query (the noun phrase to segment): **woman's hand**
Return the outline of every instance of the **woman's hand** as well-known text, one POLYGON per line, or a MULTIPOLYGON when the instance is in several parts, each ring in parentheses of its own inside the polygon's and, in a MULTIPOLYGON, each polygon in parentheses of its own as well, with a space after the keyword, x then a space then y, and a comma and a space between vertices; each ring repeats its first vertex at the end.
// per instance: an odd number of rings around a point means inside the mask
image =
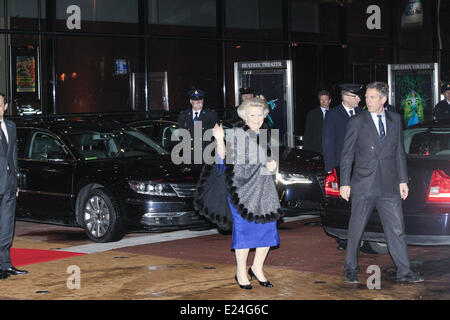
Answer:
POLYGON ((216 141, 223 141, 224 139, 224 130, 221 123, 220 125, 216 123, 213 129, 213 136, 215 137, 216 141))
POLYGON ((272 160, 266 163, 266 168, 271 171, 275 171, 277 167, 277 164, 275 160, 272 160))

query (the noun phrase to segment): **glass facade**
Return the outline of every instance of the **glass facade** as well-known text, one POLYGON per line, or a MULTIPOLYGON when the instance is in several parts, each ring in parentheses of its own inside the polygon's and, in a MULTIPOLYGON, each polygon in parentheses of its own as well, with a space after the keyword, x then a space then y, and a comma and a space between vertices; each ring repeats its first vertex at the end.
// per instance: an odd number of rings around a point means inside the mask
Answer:
POLYGON ((293 67, 295 134, 302 134, 307 111, 317 106, 317 92, 325 88, 333 94, 333 105, 339 104, 338 85, 345 82, 387 81, 386 65, 392 63, 439 62, 441 81, 450 81, 450 37, 447 18, 450 11, 449 1, 417 0, 363 0, 341 1, 307 0, 80 0, 0 0, 0 74, 0 91, 5 93, 12 106, 8 112, 21 115, 25 111, 46 114, 167 110, 177 112, 190 106, 186 92, 195 86, 206 91, 205 105, 218 111, 235 106, 234 62, 291 59, 293 67))

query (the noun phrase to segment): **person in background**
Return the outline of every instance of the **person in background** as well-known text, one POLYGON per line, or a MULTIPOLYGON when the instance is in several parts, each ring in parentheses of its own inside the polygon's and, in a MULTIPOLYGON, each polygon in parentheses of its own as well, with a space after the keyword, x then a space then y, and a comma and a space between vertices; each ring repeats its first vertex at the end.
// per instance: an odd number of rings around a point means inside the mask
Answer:
POLYGON ((433 119, 436 120, 446 119, 450 118, 450 82, 442 86, 442 91, 445 99, 436 104, 433 114, 433 119))
MULTIPOLYGON (((351 117, 360 112, 361 108, 358 106, 361 100, 359 96, 362 86, 358 84, 340 84, 342 101, 341 104, 327 112, 323 123, 322 140, 322 146, 326 171, 330 172, 334 169, 336 170, 339 178, 339 166, 342 148, 346 130, 347 123, 351 117)), ((346 241, 338 238, 336 240, 338 243, 337 250, 345 250, 346 246, 346 241)))
POLYGON ((305 128, 304 137, 303 149, 315 151, 322 152, 322 135, 323 121, 329 109, 331 101, 331 96, 329 92, 325 90, 323 90, 318 93, 318 97, 320 106, 313 109, 309 111, 307 116, 305 128))
MULTIPOLYGON (((209 129, 212 129, 216 123, 220 123, 216 112, 210 109, 204 108, 204 100, 205 92, 199 89, 189 90, 188 92, 191 108, 183 111, 179 113, 178 120, 178 127, 189 131, 191 138, 191 163, 194 163, 194 143, 194 125, 197 120, 201 123, 201 136, 203 137, 204 132, 209 129)), ((203 141, 202 144, 203 149, 211 142, 203 141)), ((202 161, 203 163, 203 157, 201 157, 202 161)))
MULTIPOLYGON (((246 100, 254 97, 254 89, 250 87, 243 87, 239 89, 241 101, 242 102, 246 100)), ((233 123, 240 121, 241 121, 241 119, 238 115, 237 110, 239 106, 239 105, 233 109, 231 119, 233 123)))

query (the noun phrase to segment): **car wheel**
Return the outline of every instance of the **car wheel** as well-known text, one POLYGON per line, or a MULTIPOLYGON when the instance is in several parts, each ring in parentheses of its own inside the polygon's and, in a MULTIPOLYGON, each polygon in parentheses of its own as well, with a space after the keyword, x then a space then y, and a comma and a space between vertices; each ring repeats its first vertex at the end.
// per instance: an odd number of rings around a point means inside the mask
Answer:
POLYGON ((366 253, 373 254, 386 254, 388 253, 388 249, 387 244, 383 242, 369 241, 364 241, 363 246, 362 244, 361 251, 362 251, 366 253))
POLYGON ((90 239, 96 242, 108 242, 120 240, 124 234, 120 219, 118 207, 112 197, 103 189, 93 189, 86 197, 82 207, 82 217, 85 230, 90 239))

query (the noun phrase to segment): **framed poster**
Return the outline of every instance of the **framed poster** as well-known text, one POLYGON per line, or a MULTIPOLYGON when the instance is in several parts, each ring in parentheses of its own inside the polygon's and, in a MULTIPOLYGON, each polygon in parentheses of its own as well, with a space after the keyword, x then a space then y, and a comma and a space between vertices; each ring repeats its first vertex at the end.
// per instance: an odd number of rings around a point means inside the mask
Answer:
POLYGON ((36 77, 36 55, 29 55, 25 56, 19 55, 16 58, 16 93, 27 92, 37 92, 36 77))
POLYGON ((439 72, 438 63, 422 63, 418 64, 388 64, 388 80, 391 91, 389 98, 389 103, 395 107, 403 117, 403 122, 405 128, 415 124, 421 123, 425 121, 432 120, 434 106, 439 102, 439 72))
POLYGON ((290 147, 294 147, 293 130, 293 100, 292 77, 292 64, 290 60, 278 60, 274 61, 235 62, 234 66, 235 98, 235 104, 239 106, 240 100, 239 88, 244 87, 253 87, 255 95, 263 95, 269 103, 269 113, 267 119, 269 123, 269 127, 279 130, 280 143, 290 147))

